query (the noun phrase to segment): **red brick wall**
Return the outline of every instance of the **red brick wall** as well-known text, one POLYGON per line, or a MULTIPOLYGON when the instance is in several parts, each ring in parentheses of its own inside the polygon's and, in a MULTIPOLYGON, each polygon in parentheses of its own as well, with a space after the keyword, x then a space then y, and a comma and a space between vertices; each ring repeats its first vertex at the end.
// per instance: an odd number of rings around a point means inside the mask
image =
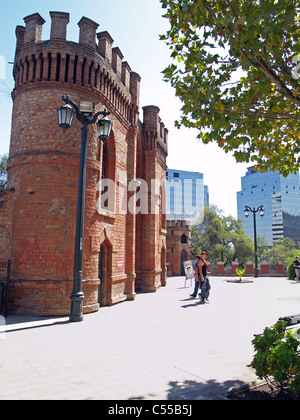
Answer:
MULTIPOLYGON (((12 226, 12 214, 13 206, 14 190, 9 190, 4 192, 0 193, 0 264, 6 264, 11 257, 11 248, 12 226)), ((0 268, 0 280, 6 280, 7 271, 6 267, 0 268)))
MULTIPOLYGON (((119 186, 123 181, 125 190, 129 182, 140 176, 147 180, 150 191, 151 179, 165 179, 167 147, 167 131, 161 121, 156 107, 144 110, 144 123, 138 122, 140 76, 132 71, 118 48, 112 49, 113 40, 106 31, 97 35, 100 44, 96 44, 97 24, 84 17, 80 22, 80 43, 66 42, 66 26, 69 21, 69 14, 60 12, 51 12, 52 22, 50 40, 40 42, 44 20, 40 15, 34 14, 25 19, 26 27, 17 26, 17 44, 14 69, 15 83, 11 141, 8 165, 8 187, 14 189, 13 199, 6 207, 5 214, 10 215, 10 221, 1 219, 11 230, 11 270, 10 311, 17 313, 44 315, 61 315, 69 313, 71 292, 73 285, 73 268, 76 210, 81 134, 81 125, 75 118, 70 129, 63 132, 58 125, 57 109, 63 104, 60 96, 68 94, 77 104, 81 100, 93 100, 96 104, 96 111, 108 108, 113 125, 112 134, 107 144, 108 164, 108 176, 119 186), (155 138, 150 145, 147 133, 154 130, 155 138)), ((136 215, 120 208, 124 195, 122 190, 116 189, 113 202, 109 209, 99 207, 103 153, 103 148, 94 126, 89 128, 88 145, 83 273, 84 313, 98 310, 100 305, 111 305, 127 299, 134 299, 136 291, 154 291, 165 283, 165 235, 160 214, 136 215), (99 274, 99 254, 101 250, 102 256, 101 288, 99 274)), ((128 193, 127 199, 134 198, 134 192, 128 193)))
POLYGON ((148 183, 148 204, 146 214, 138 215, 137 220, 137 249, 141 254, 137 259, 137 267, 136 290, 142 292, 154 292, 160 287, 166 285, 166 216, 163 206, 165 191, 167 144, 167 132, 161 122, 159 115, 159 108, 154 106, 143 107, 143 123, 141 144, 142 154, 141 159, 143 163, 140 173, 142 178, 148 183))

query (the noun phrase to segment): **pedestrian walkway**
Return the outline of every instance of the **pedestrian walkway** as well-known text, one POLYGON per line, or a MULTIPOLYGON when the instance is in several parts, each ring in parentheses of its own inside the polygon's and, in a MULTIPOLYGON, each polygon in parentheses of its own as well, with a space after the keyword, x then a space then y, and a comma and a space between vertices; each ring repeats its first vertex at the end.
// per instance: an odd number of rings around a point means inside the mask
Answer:
POLYGON ((127 400, 131 399, 148 400, 197 400, 217 398, 231 388, 255 381, 257 377, 249 366, 253 357, 253 347, 251 343, 254 333, 261 333, 266 326, 273 325, 280 316, 299 313, 300 301, 300 284, 284 278, 264 278, 252 279, 253 283, 238 284, 228 283, 224 277, 211 277, 212 287, 209 304, 198 305, 199 300, 190 298, 193 287, 185 287, 184 277, 168 278, 167 287, 159 289, 156 294, 138 294, 135 301, 127 302, 111 307, 102 308, 98 313, 86 315, 82 323, 70 323, 68 318, 37 319, 13 316, 0 320, 0 399, 68 399, 127 400))

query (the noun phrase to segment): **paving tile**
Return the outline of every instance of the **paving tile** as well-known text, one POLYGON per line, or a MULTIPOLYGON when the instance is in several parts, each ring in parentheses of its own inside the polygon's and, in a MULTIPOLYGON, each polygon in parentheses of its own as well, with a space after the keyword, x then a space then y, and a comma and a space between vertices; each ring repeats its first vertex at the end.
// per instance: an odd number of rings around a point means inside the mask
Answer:
POLYGON ((265 278, 253 279, 253 283, 239 285, 226 282, 226 278, 211 278, 212 290, 209 304, 199 305, 197 299, 189 299, 190 288, 184 288, 184 278, 170 278, 166 288, 162 288, 154 294, 138 294, 135 301, 100 309, 99 313, 86 315, 82 323, 69 323, 68 317, 56 318, 30 318, 10 316, 5 320, 0 317, 0 399, 61 400, 122 400, 135 399, 158 400, 204 400, 226 392, 228 388, 257 380, 254 373, 248 366, 253 356, 252 338, 254 334, 262 332, 265 327, 274 324, 280 316, 299 312, 300 285, 284 278, 265 278))

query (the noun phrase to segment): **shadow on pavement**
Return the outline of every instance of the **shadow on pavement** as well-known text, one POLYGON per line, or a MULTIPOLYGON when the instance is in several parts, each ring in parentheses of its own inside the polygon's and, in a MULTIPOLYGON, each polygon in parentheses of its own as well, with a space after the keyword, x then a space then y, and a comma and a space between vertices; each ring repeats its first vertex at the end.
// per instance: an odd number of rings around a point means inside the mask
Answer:
MULTIPOLYGON (((205 383, 200 383, 196 381, 187 380, 183 382, 175 382, 173 381, 169 382, 169 391, 168 389, 166 400, 202 400, 219 399, 223 399, 218 397, 224 396, 224 399, 226 399, 225 395, 233 388, 239 388, 244 386, 247 384, 245 382, 238 380, 230 380, 222 382, 218 382, 214 380, 210 380, 205 383)), ((129 399, 132 400, 140 400, 151 399, 151 395, 147 395, 145 396, 137 396, 129 399)))

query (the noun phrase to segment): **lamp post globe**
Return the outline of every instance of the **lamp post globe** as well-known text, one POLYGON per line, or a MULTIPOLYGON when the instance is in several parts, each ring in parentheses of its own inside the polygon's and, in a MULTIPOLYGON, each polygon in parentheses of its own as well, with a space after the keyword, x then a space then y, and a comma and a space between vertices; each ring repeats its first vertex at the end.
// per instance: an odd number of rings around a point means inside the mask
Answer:
POLYGON ((250 210, 247 208, 245 208, 244 213, 246 218, 249 217, 250 213, 250 210))
POLYGON ((68 104, 64 104, 66 105, 60 107, 58 111, 59 122, 59 126, 63 129, 65 130, 71 127, 74 115, 74 111, 72 107, 68 104))
POLYGON ((98 132, 98 136, 102 141, 104 143, 107 141, 110 136, 112 127, 112 124, 110 120, 106 118, 102 118, 104 119, 99 120, 97 124, 98 132))

